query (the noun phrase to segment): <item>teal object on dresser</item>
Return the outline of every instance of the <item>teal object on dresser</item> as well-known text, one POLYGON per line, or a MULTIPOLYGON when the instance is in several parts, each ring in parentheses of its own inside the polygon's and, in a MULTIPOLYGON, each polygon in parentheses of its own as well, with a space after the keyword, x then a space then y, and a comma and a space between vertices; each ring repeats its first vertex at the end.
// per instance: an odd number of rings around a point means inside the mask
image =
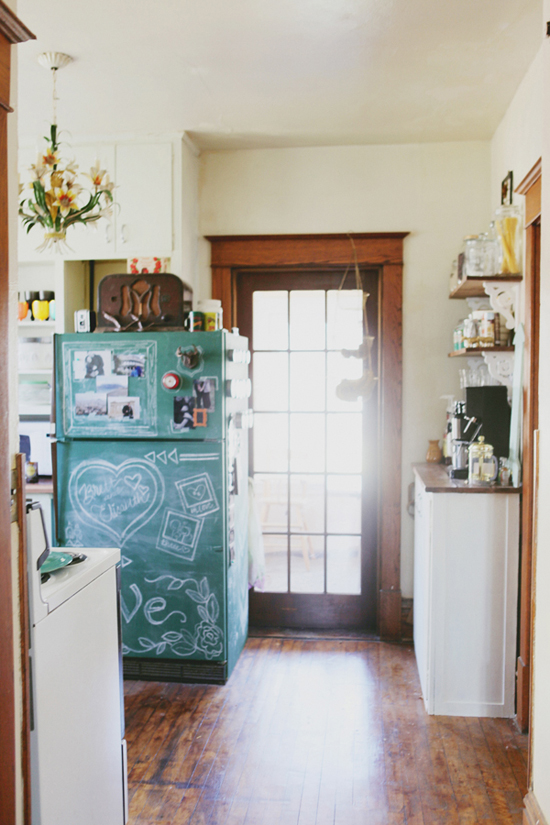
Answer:
POLYGON ((172 332, 56 335, 56 533, 59 547, 112 546, 122 549, 121 618, 125 676, 166 681, 226 682, 246 640, 248 619, 247 474, 247 392, 247 339, 224 331, 191 333, 172 332))

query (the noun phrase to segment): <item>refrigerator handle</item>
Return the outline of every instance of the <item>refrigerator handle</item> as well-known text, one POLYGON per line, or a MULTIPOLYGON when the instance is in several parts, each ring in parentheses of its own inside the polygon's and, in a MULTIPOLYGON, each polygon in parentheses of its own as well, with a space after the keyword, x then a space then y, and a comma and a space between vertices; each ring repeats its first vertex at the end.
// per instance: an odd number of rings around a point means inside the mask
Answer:
MULTIPOLYGON (((58 516, 58 503, 57 480, 57 441, 52 440, 51 444, 52 464, 53 494, 53 514, 54 522, 52 532, 52 540, 55 536, 55 546, 59 547, 60 545, 59 541, 58 526, 59 521, 58 516)), ((51 544, 54 544, 53 539, 51 544)))

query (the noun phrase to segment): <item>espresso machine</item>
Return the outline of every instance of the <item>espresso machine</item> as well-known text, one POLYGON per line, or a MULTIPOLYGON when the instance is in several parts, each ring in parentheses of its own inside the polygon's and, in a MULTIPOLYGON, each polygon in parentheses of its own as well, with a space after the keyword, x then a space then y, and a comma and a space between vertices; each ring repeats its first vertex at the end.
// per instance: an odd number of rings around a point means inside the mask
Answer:
POLYGON ((475 417, 466 415, 466 402, 458 401, 454 403, 453 414, 451 421, 451 468, 449 473, 451 478, 468 480, 468 447, 474 441, 481 429, 482 423, 475 417))

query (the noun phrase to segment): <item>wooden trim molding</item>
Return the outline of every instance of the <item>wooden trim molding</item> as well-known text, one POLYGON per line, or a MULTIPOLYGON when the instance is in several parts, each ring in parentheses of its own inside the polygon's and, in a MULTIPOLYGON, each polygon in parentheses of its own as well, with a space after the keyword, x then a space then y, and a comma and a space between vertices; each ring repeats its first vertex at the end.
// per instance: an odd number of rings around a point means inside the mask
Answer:
POLYGON ((542 161, 539 157, 539 159, 516 188, 514 191, 525 196, 525 224, 526 228, 539 218, 541 214, 541 189, 542 161))
POLYGON ((550 825, 541 810, 537 800, 532 791, 529 791, 524 800, 525 809, 523 815, 523 825, 550 825))
POLYGON ((31 711, 31 694, 29 661, 30 649, 30 632, 27 564, 27 537, 25 463, 25 455, 19 452, 16 456, 16 470, 17 482, 16 493, 19 540, 18 567, 20 643, 20 657, 22 682, 21 743, 21 770, 23 786, 23 825, 31 825, 32 814, 31 809, 31 759, 30 755, 31 711))
MULTIPOLYGON (((16 825, 16 780, 15 745, 20 733, 16 726, 15 713, 15 663, 12 586, 11 514, 10 509, 11 485, 11 465, 9 451, 9 425, 7 393, 3 390, 0 394, 0 652, 0 775, 0 824, 5 825, 16 825)), ((9 246, 8 227, 8 150, 7 146, 11 44, 34 37, 6 5, 0 0, 0 99, 2 103, 0 110, 0 385, 4 390, 8 385, 8 370, 9 366, 8 349, 9 246)))
POLYGON ((236 326, 236 277, 238 272, 247 269, 313 269, 349 266, 351 253, 350 238, 353 238, 359 266, 379 269, 381 280, 380 334, 381 348, 380 385, 381 389, 380 472, 378 581, 379 604, 378 627, 381 639, 401 639, 400 538, 401 504, 402 379, 402 294, 403 242, 408 232, 388 233, 318 234, 236 236, 206 236, 211 245, 212 297, 222 301, 225 327, 236 326))
POLYGON ((0 0, 0 34, 11 44, 15 44, 27 41, 31 39, 36 39, 35 35, 31 32, 4 2, 0 0))

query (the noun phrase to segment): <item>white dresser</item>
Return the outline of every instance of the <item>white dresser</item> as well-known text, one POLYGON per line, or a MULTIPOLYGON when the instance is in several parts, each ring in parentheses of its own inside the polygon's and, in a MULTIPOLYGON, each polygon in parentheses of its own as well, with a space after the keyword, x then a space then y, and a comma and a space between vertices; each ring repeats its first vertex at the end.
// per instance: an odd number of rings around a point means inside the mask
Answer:
POLYGON ((425 707, 428 713, 439 715, 509 717, 514 716, 519 533, 520 491, 516 488, 471 488, 464 482, 450 480, 442 465, 417 465, 415 471, 414 643, 425 707))

